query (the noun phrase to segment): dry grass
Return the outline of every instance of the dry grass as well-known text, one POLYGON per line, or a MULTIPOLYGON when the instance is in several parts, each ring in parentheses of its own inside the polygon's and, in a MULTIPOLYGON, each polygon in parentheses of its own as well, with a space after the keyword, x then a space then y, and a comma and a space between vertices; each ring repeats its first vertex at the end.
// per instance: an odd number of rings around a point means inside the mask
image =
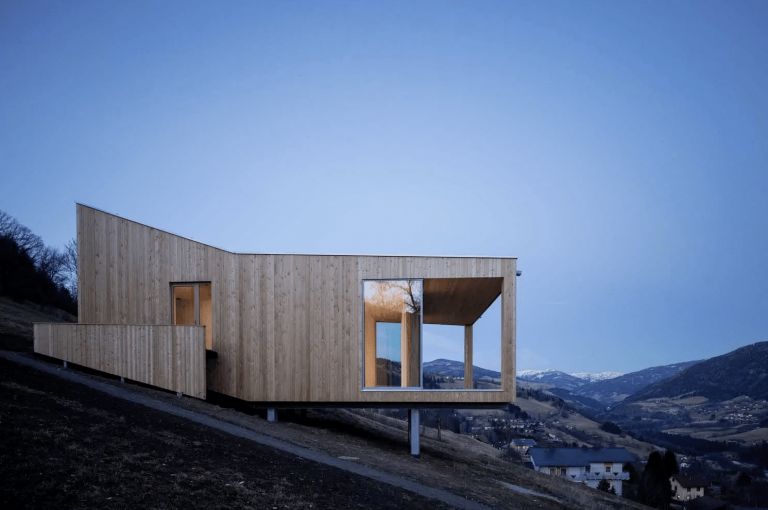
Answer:
POLYGON ((243 508, 247 509, 278 508, 448 508, 434 501, 327 466, 308 461, 133 404, 116 400, 98 392, 0 360, 0 491, 0 504, 4 508, 94 508, 117 509, 158 508, 243 508))

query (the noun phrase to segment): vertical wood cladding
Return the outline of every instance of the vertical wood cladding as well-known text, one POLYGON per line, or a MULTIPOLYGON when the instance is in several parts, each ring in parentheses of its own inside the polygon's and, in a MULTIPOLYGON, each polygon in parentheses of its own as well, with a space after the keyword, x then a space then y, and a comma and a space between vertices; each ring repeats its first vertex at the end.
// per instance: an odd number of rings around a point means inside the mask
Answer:
POLYGON ((234 254, 78 204, 77 211, 79 258, 79 320, 86 324, 172 324, 170 283, 211 282, 212 348, 219 356, 208 363, 208 389, 250 401, 325 402, 501 403, 515 400, 515 306, 516 260, 507 258, 285 255, 234 254), (502 391, 362 391, 362 279, 470 278, 502 277, 502 333, 501 346, 503 385, 502 391))
POLYGON ((85 324, 34 324, 34 351, 38 353, 143 383, 178 392, 202 399, 206 398, 204 328, 200 326, 85 324))

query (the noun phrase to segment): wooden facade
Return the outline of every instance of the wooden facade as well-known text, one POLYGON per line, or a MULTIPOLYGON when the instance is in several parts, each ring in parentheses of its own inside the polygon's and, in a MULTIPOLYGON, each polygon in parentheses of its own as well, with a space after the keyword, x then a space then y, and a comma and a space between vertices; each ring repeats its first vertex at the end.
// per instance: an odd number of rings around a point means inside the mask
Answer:
POLYGON ((172 325, 171 285, 182 283, 210 283, 209 345, 218 357, 207 361, 207 389, 248 401, 282 403, 370 404, 374 408, 377 403, 482 405, 501 404, 515 400, 515 314, 516 258, 384 256, 235 254, 81 205, 77 206, 78 247, 79 321, 84 324, 141 325, 172 325), (363 281, 371 279, 441 279, 484 279, 501 293, 502 322, 501 333, 502 390, 485 390, 363 389, 363 281))
POLYGON ((205 349, 205 332, 203 326, 77 324, 34 324, 34 348, 35 352, 104 372, 202 399, 206 398, 205 349))

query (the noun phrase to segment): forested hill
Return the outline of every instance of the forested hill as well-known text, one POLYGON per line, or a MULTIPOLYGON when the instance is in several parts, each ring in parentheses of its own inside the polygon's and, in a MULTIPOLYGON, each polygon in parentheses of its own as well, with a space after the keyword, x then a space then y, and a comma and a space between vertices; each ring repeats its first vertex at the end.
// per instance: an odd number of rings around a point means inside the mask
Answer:
MULTIPOLYGON (((464 377, 464 362, 444 359, 438 359, 423 363, 423 369, 424 373, 434 373, 442 376, 453 377, 464 377)), ((484 377, 488 377, 492 379, 499 379, 502 373, 473 365, 473 376, 475 380, 484 377)))
POLYGON ((768 342, 760 342, 737 349, 729 353, 700 362, 684 370, 673 376, 650 385, 627 398, 625 402, 634 402, 656 398, 669 398, 685 395, 706 397, 712 400, 721 401, 727 400, 740 396, 763 399, 768 398, 768 342))
POLYGON ((77 254, 74 240, 63 250, 44 245, 41 238, 3 211, 0 211, 0 296, 6 296, 17 302, 28 301, 42 305, 49 305, 66 311, 72 314, 77 314, 76 288, 76 264, 77 254))
POLYGON ((652 367, 613 378, 594 382, 579 388, 578 394, 592 398, 607 404, 614 404, 652 384, 671 377, 701 361, 697 360, 662 366, 652 367))

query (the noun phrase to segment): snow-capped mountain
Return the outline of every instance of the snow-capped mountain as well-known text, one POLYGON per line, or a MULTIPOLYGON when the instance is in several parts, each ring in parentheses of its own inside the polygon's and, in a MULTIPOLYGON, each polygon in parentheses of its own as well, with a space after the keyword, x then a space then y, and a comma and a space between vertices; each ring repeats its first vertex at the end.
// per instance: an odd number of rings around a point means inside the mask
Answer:
POLYGON ((547 369, 549 370, 527 370, 517 372, 517 378, 524 381, 548 384, 573 391, 580 387, 590 383, 588 380, 579 378, 557 370, 547 369))
POLYGON ((553 369, 547 369, 545 370, 526 370, 518 371, 517 374, 518 377, 524 378, 527 380, 539 378, 553 372, 560 372, 553 369))
POLYGON ((622 376, 623 374, 619 372, 612 372, 590 373, 587 372, 566 374, 563 372, 553 369, 548 369, 544 370, 524 370, 517 372, 517 376, 524 380, 545 382, 544 379, 562 378, 562 374, 568 375, 589 382, 594 382, 606 380, 622 376))
POLYGON ((569 375, 583 379, 584 379, 590 382, 596 382, 615 378, 624 375, 623 373, 615 372, 603 372, 599 373, 573 373, 569 375))
POLYGON ((611 405, 621 401, 630 395, 653 383, 669 377, 698 362, 699 361, 688 362, 650 368, 627 374, 622 374, 614 372, 605 372, 597 374, 587 373, 580 373, 568 374, 554 369, 542 370, 527 370, 518 372, 517 376, 519 380, 548 384, 570 391, 574 394, 590 398, 603 403, 611 405))

